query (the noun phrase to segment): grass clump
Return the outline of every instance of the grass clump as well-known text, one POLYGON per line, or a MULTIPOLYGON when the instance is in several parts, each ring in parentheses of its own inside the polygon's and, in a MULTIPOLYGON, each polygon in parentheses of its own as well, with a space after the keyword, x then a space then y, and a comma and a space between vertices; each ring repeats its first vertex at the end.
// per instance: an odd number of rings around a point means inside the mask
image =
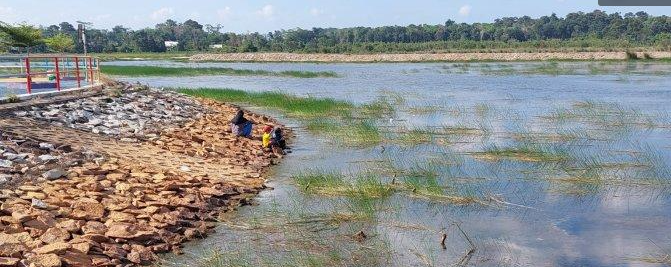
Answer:
POLYGON ((494 145, 490 146, 483 151, 474 153, 475 157, 486 160, 492 160, 496 161, 504 159, 511 159, 530 162, 559 162, 569 160, 570 156, 567 152, 553 147, 534 144, 520 144, 522 145, 507 147, 501 147, 494 145))
POLYGON ((309 193, 330 196, 346 196, 359 199, 372 198, 383 198, 392 194, 394 190, 392 186, 382 182, 381 178, 377 175, 370 173, 357 174, 349 177, 339 173, 316 170, 313 170, 295 175, 293 179, 298 187, 303 191, 309 193))
POLYGON ((15 94, 8 94, 7 96, 6 94, 5 101, 7 103, 17 103, 21 101, 19 96, 15 94))
POLYGON ((143 66, 112 66, 101 67, 101 72, 108 75, 132 77, 149 76, 196 76, 219 75, 250 76, 276 76, 302 78, 335 77, 337 76, 336 72, 322 72, 300 71, 285 71, 277 72, 262 70, 234 69, 232 68, 217 68, 213 67, 207 68, 175 67, 143 66))
POLYGON ((348 185, 343 174, 318 170, 311 170, 306 172, 297 174, 292 177, 297 186, 304 192, 323 195, 342 195, 348 192, 348 185))
POLYGON ((249 92, 241 90, 225 88, 221 89, 215 88, 201 88, 197 89, 179 88, 177 91, 184 94, 226 102, 247 103, 255 106, 278 109, 292 116, 301 117, 323 117, 338 116, 344 112, 349 112, 356 107, 349 102, 326 98, 300 97, 287 94, 280 92, 249 92))
POLYGON ((399 143, 410 145, 415 145, 431 143, 434 139, 435 132, 431 130, 427 129, 414 129, 399 133, 396 139, 399 143))

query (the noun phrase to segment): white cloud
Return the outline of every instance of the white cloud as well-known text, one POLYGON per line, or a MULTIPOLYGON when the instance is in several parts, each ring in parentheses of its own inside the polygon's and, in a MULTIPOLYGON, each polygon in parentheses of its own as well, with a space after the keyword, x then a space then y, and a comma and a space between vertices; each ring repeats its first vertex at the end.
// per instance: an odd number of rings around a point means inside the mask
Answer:
POLYGON ((174 14, 174 9, 170 7, 163 7, 153 12, 150 16, 153 20, 162 20, 167 19, 170 15, 174 14))
POLYGON ((319 16, 323 14, 324 14, 324 10, 316 8, 312 8, 310 11, 310 14, 313 16, 319 16))
POLYGON ((466 17, 470 15, 472 8, 470 5, 463 5, 459 10, 459 15, 466 17))
POLYGON ((264 7, 257 11, 257 15, 258 14, 263 17, 268 19, 272 18, 275 13, 275 10, 273 6, 269 4, 267 5, 264 6, 264 7))
POLYGON ((219 19, 225 19, 223 20, 230 18, 231 12, 231 8, 228 6, 225 7, 221 9, 218 9, 216 12, 219 19))

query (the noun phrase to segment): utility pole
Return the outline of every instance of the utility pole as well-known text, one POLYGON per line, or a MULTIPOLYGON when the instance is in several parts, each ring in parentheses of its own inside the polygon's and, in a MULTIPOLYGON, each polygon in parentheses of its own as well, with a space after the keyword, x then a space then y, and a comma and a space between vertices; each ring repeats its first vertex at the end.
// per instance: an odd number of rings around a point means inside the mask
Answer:
POLYGON ((79 38, 83 44, 84 54, 85 57, 87 55, 87 51, 86 32, 86 28, 87 24, 89 26, 93 24, 89 22, 87 22, 77 21, 78 25, 78 34, 79 38))

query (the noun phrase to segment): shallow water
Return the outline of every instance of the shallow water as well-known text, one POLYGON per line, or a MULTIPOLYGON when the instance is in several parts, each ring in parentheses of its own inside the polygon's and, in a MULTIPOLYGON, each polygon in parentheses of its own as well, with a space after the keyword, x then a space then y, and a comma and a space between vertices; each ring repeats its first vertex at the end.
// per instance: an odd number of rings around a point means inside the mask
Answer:
POLYGON ((210 266, 200 261, 213 250, 221 251, 220 259, 230 265, 261 265, 432 266, 455 265, 488 266, 659 266, 640 259, 671 254, 671 212, 668 186, 671 145, 667 115, 671 110, 671 65, 660 63, 610 63, 595 67, 592 63, 560 63, 563 70, 571 68, 571 75, 551 75, 537 70, 542 63, 473 63, 469 64, 431 63, 365 64, 229 63, 190 63, 148 61, 144 62, 107 62, 113 64, 226 67, 271 70, 335 71, 340 78, 295 78, 255 76, 149 77, 124 79, 162 87, 218 87, 258 91, 277 90, 303 96, 330 97, 364 104, 382 97, 401 97, 405 102, 396 104, 396 115, 379 123, 392 129, 455 126, 483 129, 487 135, 458 136, 448 142, 411 145, 389 142, 374 147, 356 148, 339 145, 328 138, 307 133, 297 121, 273 111, 263 110, 280 118, 294 128, 297 135, 293 144, 293 153, 274 169, 269 184, 274 190, 263 191, 257 198, 258 205, 244 207, 222 224, 210 238, 188 244, 185 255, 165 257, 166 265, 210 266), (371 219, 362 221, 326 222, 322 219, 339 212, 366 210, 369 204, 342 197, 323 197, 304 194, 293 185, 292 175, 310 168, 352 172, 369 171, 386 160, 405 167, 435 159, 443 163, 439 168, 439 182, 446 192, 476 196, 486 204, 458 205, 396 193, 391 197, 375 200, 371 219), (494 144, 504 146, 519 143, 511 137, 514 133, 562 133, 587 132, 590 137, 576 140, 549 142, 551 146, 567 150, 574 156, 594 157, 609 163, 655 158, 654 170, 616 170, 610 173, 618 182, 587 184, 561 181, 551 164, 513 160, 488 161, 475 158, 467 153, 480 151, 494 144), (550 122, 542 117, 565 109, 578 110, 584 103, 607 103, 598 118, 604 120, 595 122, 550 122), (623 121, 640 118, 653 120, 648 126, 610 124, 616 117, 630 113, 638 114, 623 121), (653 177, 658 183, 651 185, 631 184, 631 180, 653 177), (369 236, 361 243, 350 237, 361 230, 369 236), (466 257, 469 247, 466 235, 476 247, 471 257, 466 257), (446 249, 440 248, 441 233, 447 233, 446 249), (457 164, 446 163, 457 158, 457 164))

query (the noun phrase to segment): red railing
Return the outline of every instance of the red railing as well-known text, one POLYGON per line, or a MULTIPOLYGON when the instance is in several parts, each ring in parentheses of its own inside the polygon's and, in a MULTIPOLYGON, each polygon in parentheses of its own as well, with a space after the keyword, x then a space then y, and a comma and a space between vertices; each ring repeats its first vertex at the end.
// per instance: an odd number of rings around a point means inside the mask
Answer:
POLYGON ((97 85, 100 81, 100 59, 89 56, 75 55, 31 55, 29 56, 0 56, 0 89, 7 88, 18 89, 21 83, 24 84, 26 94, 32 94, 35 89, 54 90, 60 91, 66 89, 82 88, 82 82, 92 85, 97 85))

